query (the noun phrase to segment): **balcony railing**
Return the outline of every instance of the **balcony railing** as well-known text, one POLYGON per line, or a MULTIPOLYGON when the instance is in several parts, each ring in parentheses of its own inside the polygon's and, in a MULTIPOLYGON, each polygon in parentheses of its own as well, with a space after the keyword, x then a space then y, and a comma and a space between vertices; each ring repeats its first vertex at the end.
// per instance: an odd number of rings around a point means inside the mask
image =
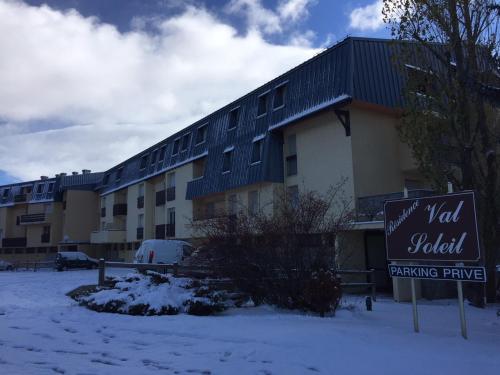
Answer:
POLYGON ((113 216, 122 216, 127 215, 127 205, 128 204, 124 203, 113 204, 113 216))
POLYGON ((169 237, 175 237, 175 224, 167 224, 166 227, 166 236, 169 237))
POLYGON ((155 239, 165 239, 166 227, 166 225, 162 224, 164 225, 156 225, 155 230, 155 239))
POLYGON ((161 191, 156 192, 156 206, 160 206, 165 204, 166 200, 166 192, 165 190, 161 190, 161 191))
POLYGON ((50 241, 50 233, 48 234, 42 234, 41 237, 41 243, 49 243, 50 241))
POLYGON ((138 227, 140 228, 137 228, 136 236, 137 240, 142 240, 144 237, 144 228, 142 227, 138 227))
POLYGON ((101 209, 101 217, 106 217, 106 209, 107 208, 103 207, 101 209))
POLYGON ((43 223, 47 221, 47 217, 46 217, 45 213, 38 213, 36 214, 31 214, 21 215, 20 218, 19 222, 21 225, 26 224, 34 224, 43 223))
POLYGON ((171 201, 175 200, 176 192, 175 186, 173 187, 171 187, 167 188, 166 193, 166 199, 167 201, 171 201))
POLYGON ((27 238, 25 237, 20 237, 16 238, 3 238, 2 241, 2 247, 26 247, 27 242, 27 238))
MULTIPOLYGON (((357 211, 358 220, 383 220, 384 204, 387 200, 400 199, 404 196, 403 192, 395 192, 397 193, 392 193, 377 195, 363 197, 359 197, 357 211)), ((435 194, 435 191, 424 189, 408 190, 408 198, 416 198, 430 196, 435 194)))
POLYGON ((144 208, 144 196, 141 196, 137 198, 137 208, 140 209, 144 208))

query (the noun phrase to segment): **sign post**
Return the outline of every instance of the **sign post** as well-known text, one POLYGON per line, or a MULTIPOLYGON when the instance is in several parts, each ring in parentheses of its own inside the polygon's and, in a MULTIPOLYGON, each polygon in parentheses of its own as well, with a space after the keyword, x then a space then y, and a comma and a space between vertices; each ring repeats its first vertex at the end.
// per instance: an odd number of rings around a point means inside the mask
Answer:
MULTIPOLYGON (((467 340, 467 330, 465 316, 464 302, 463 295, 463 288, 462 281, 460 280, 458 281, 457 282, 457 291, 459 307, 459 311, 461 327, 461 333, 463 338, 467 340)), ((453 186, 451 182, 448 182, 448 193, 453 193, 453 186)), ((457 266, 462 266, 465 264, 463 263, 457 263, 457 266)))
POLYGON ((464 262, 478 262, 480 258, 480 251, 478 234, 474 193, 470 191, 465 192, 453 193, 451 183, 448 187, 449 194, 445 195, 419 198, 408 198, 408 192, 405 187, 404 199, 386 201, 384 207, 385 232, 387 256, 388 261, 406 261, 411 263, 405 266, 392 263, 388 266, 392 277, 410 278, 415 332, 419 332, 418 316, 416 297, 415 279, 452 280, 457 282, 457 287, 462 336, 466 339, 467 334, 463 298, 462 281, 486 282, 484 267, 464 267, 464 262), (455 266, 415 265, 417 261, 455 263, 455 266))

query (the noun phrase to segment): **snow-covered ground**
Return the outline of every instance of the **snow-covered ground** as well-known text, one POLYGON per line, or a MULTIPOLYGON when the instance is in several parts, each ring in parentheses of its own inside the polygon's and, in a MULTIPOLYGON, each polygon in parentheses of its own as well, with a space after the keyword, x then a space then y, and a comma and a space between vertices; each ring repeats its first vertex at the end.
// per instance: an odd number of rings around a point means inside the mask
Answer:
MULTIPOLYGON (((0 272, 0 374, 155 374, 329 374, 470 374, 500 374, 500 318, 496 314, 499 305, 480 310, 467 306, 466 310, 470 339, 464 341, 459 334, 458 310, 455 301, 424 303, 419 304, 422 332, 416 335, 412 330, 411 305, 394 303, 388 299, 374 303, 374 312, 367 312, 361 299, 352 297, 347 300, 348 308, 342 308, 334 318, 323 318, 288 312, 279 312, 270 307, 248 308, 230 311, 220 316, 200 317, 184 315, 153 317, 139 317, 92 312, 80 306, 63 294, 79 285, 96 283, 97 271, 71 271, 62 273, 43 271, 39 272, 0 272)), ((114 274, 122 274, 130 271, 117 269, 114 274)))

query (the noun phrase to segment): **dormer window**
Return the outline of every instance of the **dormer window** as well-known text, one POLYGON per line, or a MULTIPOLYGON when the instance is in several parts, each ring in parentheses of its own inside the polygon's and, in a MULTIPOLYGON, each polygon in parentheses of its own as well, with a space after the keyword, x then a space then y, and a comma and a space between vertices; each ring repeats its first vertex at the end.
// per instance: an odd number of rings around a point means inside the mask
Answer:
POLYGON ((109 181, 109 174, 106 174, 104 177, 103 181, 103 185, 108 185, 109 181))
POLYGON ((229 112, 229 119, 228 130, 230 130, 234 129, 238 126, 240 113, 240 107, 236 107, 238 108, 235 108, 229 112))
POLYGON ((50 183, 49 183, 47 192, 49 193, 49 194, 53 192, 54 187, 54 183, 52 182, 50 183))
POLYGON ((261 139, 260 139, 253 142, 252 152, 251 159, 251 164, 261 162, 262 155, 262 144, 263 140, 261 139))
POLYGON ((142 156, 140 160, 140 170, 142 170, 146 168, 148 159, 148 155, 147 154, 143 156, 142 156))
POLYGON ((178 139, 175 139, 173 146, 172 152, 172 156, 177 155, 179 151, 180 138, 176 138, 178 139))
POLYGON ((187 150, 189 146, 190 138, 191 134, 189 133, 185 135, 184 135, 182 139, 182 147, 181 151, 183 151, 183 152, 187 150))
POLYGON ((268 93, 264 93, 266 94, 263 94, 258 97, 258 101, 257 116, 262 116, 266 114, 267 112, 268 93))
POLYGON ((284 83, 276 87, 274 95, 273 104, 273 109, 275 110, 281 108, 285 106, 285 101, 286 83, 284 83))
POLYGON ((121 167, 117 170, 116 175, 116 181, 117 183, 120 182, 123 172, 124 167, 121 167))
POLYGON ((160 148, 158 160, 161 164, 162 163, 165 157, 166 147, 167 146, 163 146, 160 148))
POLYGON ((198 128, 196 138, 196 145, 200 144, 205 142, 207 137, 208 124, 204 124, 198 128))
POLYGON ((39 194, 43 193, 43 189, 44 185, 43 184, 39 184, 37 187, 37 194, 39 194))

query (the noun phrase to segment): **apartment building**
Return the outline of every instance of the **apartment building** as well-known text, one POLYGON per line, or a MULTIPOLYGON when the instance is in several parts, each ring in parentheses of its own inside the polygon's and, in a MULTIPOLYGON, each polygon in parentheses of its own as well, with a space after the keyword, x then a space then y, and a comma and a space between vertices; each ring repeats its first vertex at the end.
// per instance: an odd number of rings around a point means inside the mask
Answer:
MULTIPOLYGON (((359 219, 344 237, 355 256, 350 257, 350 267, 377 268, 377 282, 380 287, 392 288, 387 274, 382 220, 380 216, 385 198, 401 196, 405 186, 414 195, 425 194, 426 182, 418 172, 409 150, 398 138, 396 127, 400 114, 404 76, 390 60, 396 46, 389 40, 349 37, 300 65, 169 137, 104 172, 87 195, 76 195, 76 189, 63 189, 67 197, 97 201, 96 215, 85 228, 93 227, 87 234, 93 253, 113 259, 131 260, 135 250, 143 240, 176 238, 196 241, 196 234, 191 231, 191 222, 212 217, 222 211, 235 213, 239 210, 271 210, 276 196, 283 188, 293 195, 304 190, 324 193, 345 178, 345 198, 350 199, 359 219)), ((27 227, 13 225, 12 220, 23 215, 26 207, 17 204, 3 215, 5 243, 15 248, 23 248, 27 227)), ((51 225, 54 238, 64 238, 63 224, 51 225)), ((43 225, 36 228, 37 237, 45 234, 43 225)), ((53 212, 64 210, 52 202, 53 212)), ((29 242, 29 247, 38 247, 40 243, 29 242)), ((76 211, 85 207, 74 205, 76 211)))
POLYGON ((90 232, 98 227, 97 213, 98 207, 98 200, 95 191, 96 184, 102 179, 102 173, 91 173, 87 169, 81 174, 75 172, 71 175, 60 174, 53 178, 43 177, 39 180, 19 183, 0 187, 0 258, 9 261, 33 261, 53 258, 58 250, 80 250, 93 253, 90 243, 90 232))

